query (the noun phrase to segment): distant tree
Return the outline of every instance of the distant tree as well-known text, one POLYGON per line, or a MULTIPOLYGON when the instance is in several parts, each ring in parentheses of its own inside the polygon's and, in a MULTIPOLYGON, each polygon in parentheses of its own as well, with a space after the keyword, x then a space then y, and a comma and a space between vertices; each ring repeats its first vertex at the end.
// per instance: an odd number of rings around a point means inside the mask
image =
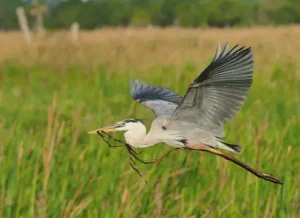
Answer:
POLYGON ((254 20, 252 21, 258 23, 263 24, 285 24, 296 23, 300 23, 300 1, 298 0, 265 0, 258 6, 257 7, 257 14, 259 19, 258 20, 254 20))
POLYGON ((0 29, 14 29, 18 28, 18 23, 16 15, 16 9, 18 6, 25 5, 19 0, 8 0, 10 1, 4 0, 0 0, 0 29))
MULTIPOLYGON (((126 26, 130 24, 135 25, 147 25, 151 24, 159 26, 168 26, 173 25, 175 21, 181 26, 186 27, 212 26, 216 27, 260 25, 274 25, 300 23, 300 0, 90 0, 86 1, 78 0, 39 0, 45 3, 49 4, 49 10, 45 16, 45 26, 52 29, 61 28, 68 28, 75 21, 79 23, 81 29, 92 29, 103 26, 126 26)), ((0 0, 0 29, 17 29, 18 25, 15 10, 17 6, 30 4, 30 0, 0 0)), ((28 16, 31 22, 32 17, 28 16)))
POLYGON ((251 9, 251 3, 245 1, 235 0, 216 0, 211 3, 206 5, 209 7, 209 11, 207 20, 207 24, 210 26, 224 27, 238 25, 242 24, 247 19, 247 15, 251 9))
POLYGON ((150 16, 148 12, 140 8, 139 8, 135 10, 131 19, 130 24, 134 26, 146 26, 152 23, 151 22, 150 16))
POLYGON ((161 7, 161 18, 159 22, 161 26, 163 26, 172 25, 174 21, 177 16, 176 13, 176 9, 177 5, 182 1, 180 0, 164 0, 161 7))
POLYGON ((202 1, 196 0, 187 0, 179 3, 176 8, 176 13, 179 19, 179 23, 181 26, 188 27, 192 27, 205 26, 207 23, 209 11, 210 10, 209 5, 202 1))

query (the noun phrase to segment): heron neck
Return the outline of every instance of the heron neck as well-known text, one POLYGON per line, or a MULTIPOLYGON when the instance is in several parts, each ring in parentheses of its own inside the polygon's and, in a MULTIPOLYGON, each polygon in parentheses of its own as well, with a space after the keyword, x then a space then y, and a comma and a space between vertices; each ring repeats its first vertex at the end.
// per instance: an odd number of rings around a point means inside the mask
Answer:
POLYGON ((124 135, 126 142, 130 145, 134 147, 142 148, 143 147, 147 147, 152 145, 156 143, 154 142, 149 141, 147 136, 146 133, 146 127, 142 124, 138 125, 124 133, 124 135))

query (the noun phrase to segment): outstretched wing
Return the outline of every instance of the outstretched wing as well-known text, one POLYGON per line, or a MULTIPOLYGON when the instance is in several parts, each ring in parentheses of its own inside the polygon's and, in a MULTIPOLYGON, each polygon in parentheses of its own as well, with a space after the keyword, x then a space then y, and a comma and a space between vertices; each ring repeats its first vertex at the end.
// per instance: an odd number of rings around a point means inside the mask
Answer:
POLYGON ((251 48, 247 48, 235 46, 229 51, 227 43, 222 51, 219 43, 215 57, 211 63, 190 85, 180 105, 179 105, 171 116, 170 121, 175 120, 187 121, 193 123, 195 123, 201 128, 212 131, 217 137, 223 137, 223 124, 233 117, 242 106, 247 96, 248 91, 252 83, 253 69, 253 58, 251 48))
POLYGON ((145 83, 138 80, 134 81, 130 80, 130 92, 133 99, 146 107, 147 107, 153 111, 156 115, 156 116, 165 115, 171 115, 174 111, 183 98, 177 94, 169 89, 152 85, 149 85, 145 83))

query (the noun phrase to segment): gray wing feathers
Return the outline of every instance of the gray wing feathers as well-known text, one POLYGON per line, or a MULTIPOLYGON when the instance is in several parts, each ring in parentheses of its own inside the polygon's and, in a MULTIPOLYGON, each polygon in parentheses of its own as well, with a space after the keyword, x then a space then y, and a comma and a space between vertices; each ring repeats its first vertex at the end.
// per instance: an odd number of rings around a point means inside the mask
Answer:
POLYGON ((211 130, 218 136, 223 137, 222 125, 235 115, 237 111, 242 107, 247 96, 248 91, 252 83, 253 66, 252 53, 250 48, 238 48, 238 44, 229 51, 227 43, 222 51, 219 44, 216 54, 213 60, 209 66, 193 81, 180 104, 172 115, 171 119, 176 120, 188 120, 197 124, 203 128, 211 130))
POLYGON ((177 94, 169 89, 152 85, 149 85, 145 83, 138 80, 134 81, 130 80, 130 92, 133 99, 138 102, 152 110, 156 115, 156 116, 165 115, 169 115, 173 113, 177 106, 181 101, 182 97, 177 94))
POLYGON ((182 97, 177 94, 169 89, 152 85, 149 85, 144 82, 140 82, 139 80, 132 81, 131 79, 131 86, 130 91, 133 99, 136 100, 161 100, 171 102, 177 104, 181 102, 182 97))

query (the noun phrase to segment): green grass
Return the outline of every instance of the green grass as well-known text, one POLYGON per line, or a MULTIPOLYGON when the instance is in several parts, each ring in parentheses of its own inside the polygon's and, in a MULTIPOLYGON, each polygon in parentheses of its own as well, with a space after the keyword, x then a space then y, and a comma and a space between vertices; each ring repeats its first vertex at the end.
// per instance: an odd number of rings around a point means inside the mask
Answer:
MULTIPOLYGON (((243 152, 236 157, 254 167, 258 162, 260 171, 270 173, 284 180, 284 186, 276 185, 259 179, 235 165, 225 160, 207 153, 180 151, 173 153, 157 165, 146 165, 138 164, 138 168, 149 182, 147 185, 130 167, 126 149, 110 149, 97 135, 87 135, 88 131, 122 119, 131 117, 140 118, 153 116, 148 110, 133 102, 129 93, 129 78, 138 78, 150 83, 168 86, 183 95, 187 86, 197 74, 196 66, 188 61, 181 70, 171 66, 156 66, 144 72, 128 69, 116 72, 107 67, 89 71, 74 67, 62 72, 52 70, 45 66, 22 67, 11 64, 2 65, 0 72, 0 217, 104 217, 212 217, 296 217, 300 209, 300 176, 299 172, 300 138, 300 117, 299 113, 300 97, 300 80, 293 65, 274 65, 273 70, 269 72, 255 72, 254 82, 245 105, 235 118, 226 125, 226 141, 243 145, 243 152)), ((143 159, 154 159, 170 149, 167 145, 160 144, 144 150, 143 159)), ((123 138, 120 133, 116 137, 123 138)), ((151 118, 146 125, 151 124, 151 118)))

